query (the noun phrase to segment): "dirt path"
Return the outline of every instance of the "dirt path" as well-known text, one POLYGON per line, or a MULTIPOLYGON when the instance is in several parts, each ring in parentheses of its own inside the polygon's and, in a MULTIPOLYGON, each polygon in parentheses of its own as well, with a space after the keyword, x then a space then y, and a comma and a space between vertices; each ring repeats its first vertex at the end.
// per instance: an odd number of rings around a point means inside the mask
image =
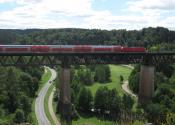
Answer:
POLYGON ((130 65, 122 65, 122 66, 130 68, 130 69, 134 69, 134 67, 130 65))
POLYGON ((124 81, 123 85, 122 83, 122 88, 125 92, 134 97, 137 97, 137 95, 136 95, 130 90, 128 85, 128 81, 124 81))
MULTIPOLYGON (((127 93, 132 96, 137 98, 137 95, 136 95, 130 90, 128 81, 124 81, 122 85, 122 89, 127 93)), ((134 69, 134 67, 130 65, 122 65, 131 69, 134 69)))
POLYGON ((48 103, 50 115, 51 115, 53 120, 54 120, 55 125, 61 125, 56 116, 55 111, 54 113, 52 102, 53 104, 53 98, 55 90, 55 89, 54 87, 49 97, 49 102, 48 103))

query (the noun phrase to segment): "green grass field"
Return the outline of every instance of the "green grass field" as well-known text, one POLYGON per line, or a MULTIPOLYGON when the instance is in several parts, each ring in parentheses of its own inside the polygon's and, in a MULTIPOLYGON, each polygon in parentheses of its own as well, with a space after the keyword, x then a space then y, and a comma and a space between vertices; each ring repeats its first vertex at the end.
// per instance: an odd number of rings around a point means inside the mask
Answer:
MULTIPOLYGON (((112 82, 103 84, 99 83, 95 83, 91 86, 87 86, 91 91, 94 96, 96 92, 99 87, 104 86, 108 87, 110 89, 116 88, 120 95, 123 95, 124 94, 124 90, 123 92, 120 82, 120 76, 121 74, 124 78, 124 80, 127 80, 132 70, 132 69, 129 68, 121 65, 108 65, 110 66, 111 74, 111 81, 112 82)), ((117 123, 114 123, 110 121, 107 121, 101 120, 95 117, 85 118, 81 116, 77 121, 73 121, 73 125, 117 125, 117 123)))
POLYGON ((104 86, 108 87, 110 89, 116 88, 120 95, 123 95, 124 92, 121 87, 120 80, 120 76, 121 74, 124 78, 124 80, 127 80, 132 70, 132 69, 129 68, 121 65, 108 65, 110 66, 111 74, 111 80, 113 80, 109 83, 105 83, 103 84, 99 83, 95 83, 91 86, 87 86, 87 88, 89 88, 94 96, 96 92, 99 87, 104 86))
POLYGON ((73 121, 72 124, 75 125, 118 125, 116 122, 116 124, 110 121, 108 121, 104 120, 106 121, 98 119, 95 117, 86 118, 80 117, 81 118, 77 121, 73 121))
MULTIPOLYGON (((48 81, 51 76, 51 74, 50 69, 49 71, 46 67, 47 72, 43 74, 40 82, 39 88, 36 94, 38 95, 39 91, 40 91, 44 84, 45 83, 48 81)), ((35 112, 35 103, 36 99, 34 99, 32 103, 32 113, 31 111, 32 123, 34 125, 38 125, 38 123, 35 112)))

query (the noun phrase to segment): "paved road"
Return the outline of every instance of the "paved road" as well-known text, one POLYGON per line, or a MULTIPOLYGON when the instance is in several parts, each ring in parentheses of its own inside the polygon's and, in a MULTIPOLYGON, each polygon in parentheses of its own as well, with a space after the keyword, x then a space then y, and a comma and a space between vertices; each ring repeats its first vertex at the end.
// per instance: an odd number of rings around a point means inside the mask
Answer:
POLYGON ((56 116, 55 111, 54 113, 52 102, 53 104, 53 98, 55 90, 55 88, 53 88, 52 92, 49 97, 49 102, 48 103, 50 115, 51 115, 53 120, 55 124, 56 125, 61 125, 56 116))
POLYGON ((50 85, 49 81, 53 81, 56 77, 56 72, 52 69, 49 68, 49 71, 50 69, 52 75, 51 76, 51 77, 47 83, 45 83, 43 87, 40 91, 37 98, 36 97, 35 108, 35 112, 39 125, 51 125, 51 124, 47 117, 46 116, 45 112, 44 111, 44 98, 47 92, 49 87, 50 87, 51 83, 50 85))

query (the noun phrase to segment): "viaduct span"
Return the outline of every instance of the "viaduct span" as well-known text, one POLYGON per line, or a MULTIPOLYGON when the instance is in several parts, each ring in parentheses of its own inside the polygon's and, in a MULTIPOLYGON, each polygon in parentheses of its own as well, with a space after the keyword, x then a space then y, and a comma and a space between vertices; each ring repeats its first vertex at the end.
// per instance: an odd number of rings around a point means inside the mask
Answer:
POLYGON ((141 64, 140 78, 139 93, 139 101, 141 104, 145 104, 150 101, 153 95, 154 91, 154 78, 155 66, 161 64, 165 64, 175 63, 175 52, 155 52, 157 53, 151 52, 125 52, 127 53, 120 52, 116 53, 106 52, 101 53, 91 52, 81 52, 66 53, 36 52, 31 53, 17 52, 18 53, 13 52, 9 52, 5 53, 6 52, 0 52, 0 66, 40 66, 49 65, 47 66, 61 65, 60 98, 60 108, 62 119, 69 122, 66 124, 71 124, 70 112, 71 110, 71 103, 70 84, 69 86, 70 78, 70 65, 78 64, 82 65, 95 64, 141 64))

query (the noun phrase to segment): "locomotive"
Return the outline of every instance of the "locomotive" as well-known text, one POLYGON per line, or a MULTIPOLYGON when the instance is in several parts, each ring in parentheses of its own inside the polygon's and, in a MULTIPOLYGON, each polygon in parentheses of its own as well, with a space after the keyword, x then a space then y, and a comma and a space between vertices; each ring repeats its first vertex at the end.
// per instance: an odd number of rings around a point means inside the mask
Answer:
POLYGON ((143 47, 128 47, 112 45, 108 46, 109 45, 0 45, 0 53, 101 53, 105 52, 114 53, 136 52, 146 52, 146 49, 143 47))

